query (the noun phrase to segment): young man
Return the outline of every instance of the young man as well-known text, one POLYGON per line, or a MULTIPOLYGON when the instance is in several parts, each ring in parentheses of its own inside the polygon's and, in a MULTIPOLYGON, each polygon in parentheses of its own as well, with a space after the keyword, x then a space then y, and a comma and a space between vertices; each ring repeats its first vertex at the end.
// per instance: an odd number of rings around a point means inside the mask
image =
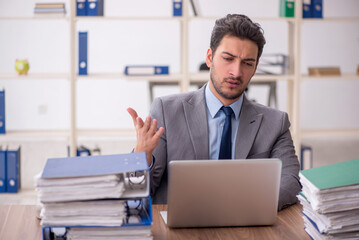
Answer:
POLYGON ((296 196, 301 188, 298 177, 299 165, 289 129, 290 125, 287 114, 249 101, 245 96, 244 91, 255 73, 265 42, 261 27, 244 15, 232 14, 216 21, 211 38, 210 47, 207 52, 206 61, 207 65, 210 69, 210 81, 203 87, 197 91, 158 98, 153 102, 149 117, 144 121, 138 116, 135 110, 129 108, 128 111, 132 117, 137 134, 137 141, 134 152, 147 152, 148 163, 151 167, 151 193, 154 203, 161 204, 167 204, 167 165, 171 160, 222 159, 278 158, 282 160, 282 170, 278 210, 297 202, 296 196))

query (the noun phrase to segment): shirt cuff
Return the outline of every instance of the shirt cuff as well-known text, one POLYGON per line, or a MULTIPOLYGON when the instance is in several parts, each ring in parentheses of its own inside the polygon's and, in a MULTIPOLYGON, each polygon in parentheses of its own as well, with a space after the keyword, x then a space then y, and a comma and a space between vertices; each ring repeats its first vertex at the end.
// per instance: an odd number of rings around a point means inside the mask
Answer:
POLYGON ((155 162, 155 158, 152 154, 152 161, 150 166, 149 167, 149 168, 151 171, 153 167, 155 162))

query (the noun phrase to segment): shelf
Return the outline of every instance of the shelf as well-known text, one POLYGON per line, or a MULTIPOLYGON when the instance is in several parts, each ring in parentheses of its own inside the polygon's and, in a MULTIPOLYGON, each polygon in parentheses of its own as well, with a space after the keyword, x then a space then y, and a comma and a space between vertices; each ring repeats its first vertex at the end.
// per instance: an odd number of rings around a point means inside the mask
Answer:
POLYGON ((26 75, 18 75, 15 73, 11 73, 7 74, 0 74, 0 79, 15 79, 19 80, 34 79, 68 79, 69 77, 69 75, 64 73, 30 73, 26 75))
POLYGON ((15 140, 22 139, 37 139, 41 138, 52 139, 58 139, 56 138, 66 139, 70 137, 70 131, 68 130, 8 130, 7 129, 6 134, 0 134, 0 141, 4 140, 8 140, 13 139, 11 140, 17 139, 15 140))
MULTIPOLYGON (((156 75, 144 76, 130 76, 120 73, 99 73, 101 74, 78 75, 77 78, 78 80, 99 79, 120 79, 135 80, 140 81, 138 80, 143 80, 154 83, 178 83, 184 78, 183 74, 156 75)), ((281 80, 293 80, 295 76, 291 75, 257 75, 259 74, 253 76, 251 82, 275 82, 281 80)), ((201 73, 193 73, 189 75, 190 82, 201 82, 206 83, 209 79, 209 72, 205 72, 201 73)))
MULTIPOLYGON (((167 20, 165 21, 172 20, 178 20, 183 21, 185 17, 163 16, 76 16, 75 21, 83 20, 96 21, 112 20, 116 21, 151 20, 167 20)), ((42 16, 14 17, 0 17, 0 20, 68 20, 70 19, 69 16, 59 16, 57 15, 51 16, 51 14, 47 14, 42 16)), ((306 18, 300 19, 303 23, 316 22, 359 22, 359 17, 331 17, 329 18, 306 18)), ((295 18, 275 17, 253 17, 252 20, 258 22, 271 21, 292 22, 296 22, 295 18)), ((213 21, 223 16, 193 16, 188 18, 190 20, 206 20, 213 21)))
POLYGON ((13 204, 30 205, 37 205, 37 191, 36 193, 35 189, 19 189, 21 190, 17 193, 1 193, 0 196, 0 204, 4 204, 9 205, 13 204))
POLYGON ((69 17, 67 16, 57 16, 59 15, 52 16, 48 14, 47 14, 43 16, 38 16, 20 17, 0 17, 0 20, 12 20, 10 21, 17 20, 21 21, 24 20, 64 20, 68 21, 69 19, 69 17))
POLYGON ((302 129, 301 132, 302 138, 309 137, 358 137, 359 135, 359 129, 311 129, 313 130, 306 129, 302 129))
MULTIPOLYGON (((251 19, 255 22, 273 21, 290 22, 295 22, 295 20, 294 18, 276 17, 251 17, 251 19)), ((205 20, 214 21, 218 19, 224 17, 222 16, 193 16, 188 18, 190 19, 188 20, 205 20)))
MULTIPOLYGON (((263 75, 255 74, 252 79, 251 82, 275 82, 279 80, 293 80, 295 76, 291 75, 263 75)), ((209 72, 205 72, 201 73, 196 73, 190 74, 190 81, 193 82, 207 82, 209 79, 209 72)))
POLYGON ((78 129, 77 132, 77 136, 83 138, 96 138, 96 139, 100 137, 103 138, 136 138, 136 133, 135 129, 78 129))
POLYGON ((78 74, 77 79, 81 80, 92 79, 117 79, 138 80, 145 80, 151 82, 178 82, 183 79, 183 75, 181 74, 177 74, 159 75, 139 76, 132 76, 126 75, 122 73, 99 73, 97 74, 79 75, 78 74))
POLYGON ((349 80, 359 80, 359 75, 353 74, 342 74, 338 76, 316 76, 302 75, 302 80, 325 80, 332 79, 349 80))
MULTIPOLYGON (((5 134, 0 134, 0 141, 17 140, 23 139, 24 140, 39 140, 43 139, 56 140, 68 140, 70 137, 70 130, 15 130, 17 131, 12 130, 8 130, 5 134)), ((85 138, 97 138, 95 139, 102 138, 136 138, 136 133, 135 129, 77 129, 76 133, 78 137, 85 138)))
POLYGON ((88 21, 105 21, 109 20, 118 21, 134 21, 138 20, 141 21, 145 20, 150 21, 156 21, 160 20, 160 21, 164 20, 169 21, 169 20, 176 21, 180 20, 181 21, 185 19, 183 17, 163 16, 164 17, 158 16, 111 16, 78 16, 74 18, 77 21, 83 21, 81 20, 88 21))
POLYGON ((348 18, 344 17, 337 17, 335 18, 305 18, 301 20, 304 23, 317 22, 321 22, 325 23, 325 22, 329 23, 336 22, 359 22, 359 17, 352 17, 348 18))

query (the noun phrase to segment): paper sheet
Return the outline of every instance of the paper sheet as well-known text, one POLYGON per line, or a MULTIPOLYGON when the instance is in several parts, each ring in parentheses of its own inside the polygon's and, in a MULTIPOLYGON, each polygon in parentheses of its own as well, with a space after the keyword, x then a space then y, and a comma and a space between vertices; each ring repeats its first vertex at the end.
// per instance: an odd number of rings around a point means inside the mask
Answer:
POLYGON ((167 223, 167 211, 160 211, 160 213, 165 223, 166 225, 167 223))

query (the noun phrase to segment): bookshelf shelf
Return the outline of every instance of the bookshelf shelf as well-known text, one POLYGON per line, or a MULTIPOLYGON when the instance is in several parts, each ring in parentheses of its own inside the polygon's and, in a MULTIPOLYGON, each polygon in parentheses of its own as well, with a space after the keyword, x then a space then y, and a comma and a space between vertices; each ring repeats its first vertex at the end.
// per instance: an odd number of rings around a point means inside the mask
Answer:
POLYGON ((314 137, 334 137, 338 136, 347 137, 358 137, 359 135, 359 129, 354 129, 356 128, 352 129, 302 129, 302 136, 303 138, 314 137))
POLYGON ((324 23, 343 22, 359 22, 359 18, 357 17, 341 17, 343 18, 335 17, 337 18, 332 17, 330 18, 316 19, 314 18, 302 19, 302 22, 305 23, 315 23, 319 22, 324 23))
POLYGON ((302 75, 302 81, 307 80, 359 80, 359 75, 357 75, 353 73, 345 73, 338 76, 316 76, 302 75))
POLYGON ((1 196, 0 200, 0 204, 11 205, 15 204, 26 205, 36 205, 38 204, 37 195, 37 191, 33 188, 28 188, 26 189, 20 189, 20 190, 17 194, 11 193, 2 193, 1 196))
POLYGON ((109 21, 107 20, 114 21, 182 21, 185 19, 182 17, 174 17, 166 16, 162 17, 152 16, 106 16, 93 16, 95 17, 89 16, 84 16, 80 17, 78 16, 73 20, 78 21, 109 21))
MULTIPOLYGON (((76 77, 78 80, 95 79, 114 79, 137 80, 146 80, 146 81, 159 83, 164 82, 179 82, 183 79, 184 75, 179 73, 177 74, 162 75, 146 76, 130 76, 120 73, 103 73, 99 74, 90 74, 76 77)), ((252 79, 253 82, 265 82, 272 81, 272 82, 285 80, 289 80, 291 81, 295 79, 294 75, 255 75, 252 79)), ((209 72, 205 72, 201 73, 193 73, 189 74, 189 78, 191 82, 207 82, 209 78, 209 72)))
MULTIPOLYGON (((262 75, 256 74, 258 75, 254 75, 251 81, 254 82, 267 82, 269 81, 274 82, 282 80, 289 80, 291 81, 295 79, 294 75, 262 75)), ((194 73, 190 74, 190 80, 200 82, 200 81, 207 82, 209 78, 209 72, 203 72, 201 73, 194 73)))
MULTIPOLYGON (((251 19, 256 22, 276 21, 286 22, 290 22, 294 23, 295 21, 295 19, 294 18, 276 17, 252 17, 251 19)), ((203 20, 214 21, 219 18, 224 17, 222 16, 193 16, 189 17, 189 20, 203 20)))
POLYGON ((43 16, 38 16, 20 17, 0 17, 0 21, 4 20, 17 21, 35 20, 39 21, 48 20, 64 20, 68 21, 71 19, 67 16, 52 16, 47 14, 43 16))
POLYGON ((78 137, 96 137, 94 138, 103 137, 111 137, 113 138, 122 137, 136 138, 136 133, 134 129, 78 129, 77 132, 78 137))
POLYGON ((54 139, 59 138, 63 139, 67 139, 70 137, 69 130, 7 130, 6 134, 0 134, 0 140, 8 140, 29 139, 39 139, 37 138, 54 139))
POLYGON ((183 77, 183 75, 178 73, 178 74, 161 75, 145 76, 132 76, 126 75, 122 73, 98 73, 94 74, 82 75, 76 77, 78 80, 95 79, 116 79, 137 80, 142 80, 158 82, 169 82, 167 81, 174 82, 179 82, 183 77))
POLYGON ((8 74, 0 74, 0 79, 15 79, 19 80, 36 79, 50 79, 48 80, 55 79, 68 79, 69 77, 69 75, 65 73, 30 73, 27 75, 18 75, 15 73, 10 73, 8 74))
MULTIPOLYGON (((76 1, 70 1, 66 6, 68 10, 65 16, 53 16, 49 15, 39 16, 0 17, 0 21, 54 21, 58 20, 65 21, 69 36, 68 38, 69 68, 66 73, 30 73, 26 76, 19 76, 14 73, 0 73, 0 80, 19 80, 44 79, 48 80, 65 79, 70 82, 70 127, 66 130, 57 130, 9 131, 4 135, 0 135, 1 141, 26 138, 67 138, 73 155, 79 138, 88 137, 98 138, 103 137, 116 137, 121 136, 134 137, 134 129, 79 129, 76 125, 78 111, 77 106, 77 81, 98 80, 102 79, 109 80, 148 81, 150 85, 179 85, 182 93, 188 91, 192 83, 199 86, 209 80, 209 72, 190 72, 189 67, 190 52, 189 47, 190 24, 194 21, 213 21, 224 16, 190 16, 190 0, 183 0, 183 13, 181 17, 165 16, 98 16, 94 17, 86 16, 76 16, 76 1), (77 55, 78 51, 77 42, 77 28, 96 23, 104 24, 110 21, 166 21, 179 23, 179 47, 180 51, 179 62, 180 67, 177 73, 172 73, 168 75, 142 76, 126 76, 121 70, 111 73, 90 73, 86 76, 77 74, 77 55)), ((319 19, 302 19, 302 1, 295 1, 295 17, 291 18, 277 17, 251 17, 254 22, 271 22, 288 23, 288 36, 284 36, 288 45, 289 67, 289 75, 255 75, 252 80, 255 83, 287 81, 287 109, 292 125, 293 139, 298 150, 302 137, 313 136, 359 136, 359 129, 334 129, 312 130, 301 129, 300 120, 301 84, 305 81, 318 81, 333 80, 337 81, 348 80, 359 80, 359 76, 353 73, 345 73, 340 76, 327 76, 319 77, 309 76, 301 73, 301 52, 305 50, 301 47, 303 34, 302 27, 315 23, 331 24, 336 22, 343 23, 359 23, 359 17, 338 17, 319 19)))

